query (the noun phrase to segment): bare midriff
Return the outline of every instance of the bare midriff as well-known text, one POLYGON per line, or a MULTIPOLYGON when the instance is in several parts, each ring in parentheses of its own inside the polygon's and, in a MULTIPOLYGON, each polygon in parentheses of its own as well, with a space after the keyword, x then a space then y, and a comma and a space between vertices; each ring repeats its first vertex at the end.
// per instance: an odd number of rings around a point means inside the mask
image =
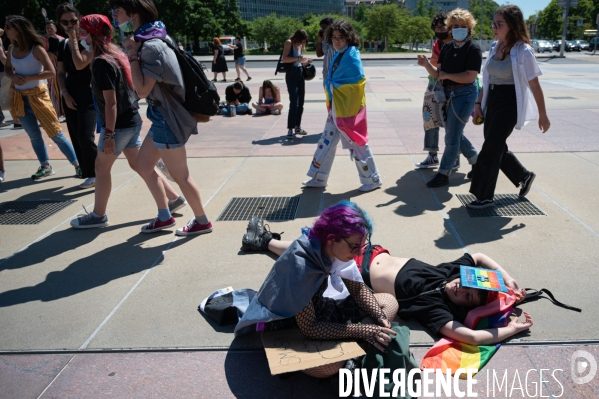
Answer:
POLYGON ((386 253, 382 253, 375 257, 370 266, 370 278, 372 287, 376 293, 387 293, 395 296, 395 288, 394 288, 396 276, 401 269, 411 258, 400 258, 394 257, 386 253))

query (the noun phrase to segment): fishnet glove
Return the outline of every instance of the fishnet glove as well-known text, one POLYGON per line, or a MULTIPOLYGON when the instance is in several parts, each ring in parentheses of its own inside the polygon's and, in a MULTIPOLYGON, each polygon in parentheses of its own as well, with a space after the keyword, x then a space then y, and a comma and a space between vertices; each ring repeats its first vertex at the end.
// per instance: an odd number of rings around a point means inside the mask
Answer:
POLYGON ((365 312, 378 324, 385 327, 390 325, 384 312, 383 312, 381 307, 371 290, 363 283, 345 279, 342 279, 348 290, 358 306, 365 312))
POLYGON ((299 328, 306 338, 313 339, 327 340, 352 338, 363 339, 372 345, 380 344, 380 339, 384 334, 379 326, 372 324, 346 324, 323 322, 318 322, 312 301, 310 301, 306 307, 299 313, 295 317, 299 328))

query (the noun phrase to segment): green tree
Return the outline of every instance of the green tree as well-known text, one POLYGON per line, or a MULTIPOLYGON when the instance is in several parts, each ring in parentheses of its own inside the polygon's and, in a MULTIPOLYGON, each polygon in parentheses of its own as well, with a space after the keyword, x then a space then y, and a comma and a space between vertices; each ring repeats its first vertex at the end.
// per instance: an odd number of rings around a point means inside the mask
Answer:
POLYGON ((276 13, 273 13, 267 16, 254 19, 251 26, 252 36, 254 39, 260 43, 266 42, 271 46, 275 45, 281 48, 286 40, 292 35, 295 30, 304 28, 304 27, 301 21, 295 18, 283 17, 277 17, 276 13))
POLYGON ((477 22, 473 36, 475 39, 479 39, 481 28, 483 33, 483 39, 494 39, 494 34, 491 25, 495 11, 501 6, 492 0, 484 0, 484 13, 482 13, 482 5, 481 0, 470 0, 469 6, 469 10, 477 22))
POLYGON ((558 0, 551 0, 551 1, 546 8, 539 12, 539 17, 537 21, 539 36, 546 39, 553 39, 560 38, 562 33, 563 21, 562 15, 563 11, 562 7, 558 6, 558 0))
POLYGON ((403 24, 401 42, 408 42, 411 38, 412 42, 418 41, 420 43, 428 42, 432 35, 432 32, 430 28, 430 20, 426 17, 418 16, 414 16, 406 19, 403 24))
POLYGON ((368 9, 365 5, 364 3, 360 3, 356 9, 355 14, 355 20, 361 23, 365 23, 367 19, 367 13, 368 9))
POLYGON ((402 25, 408 17, 407 11, 399 9, 396 5, 383 5, 381 6, 376 6, 367 13, 367 20, 364 25, 368 32, 369 37, 375 40, 381 39, 393 43, 400 40, 402 36, 402 25))
POLYGON ((416 7, 413 13, 413 15, 422 17, 426 17, 429 15, 428 10, 430 9, 431 5, 431 1, 429 0, 418 0, 417 3, 416 7))

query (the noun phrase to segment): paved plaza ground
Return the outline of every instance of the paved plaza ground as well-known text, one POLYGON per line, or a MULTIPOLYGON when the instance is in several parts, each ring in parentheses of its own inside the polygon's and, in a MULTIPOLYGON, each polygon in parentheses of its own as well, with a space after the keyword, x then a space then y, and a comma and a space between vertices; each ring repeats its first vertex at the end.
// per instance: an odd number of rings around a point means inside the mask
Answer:
MULTIPOLYGON (((599 361, 599 321, 596 308, 599 246, 599 56, 570 53, 566 59, 546 58, 539 59, 551 130, 542 135, 534 122, 513 133, 507 143, 524 165, 538 175, 527 199, 545 214, 541 216, 471 217, 457 197, 469 192, 466 159, 447 187, 429 189, 424 184, 436 172, 414 169, 414 164, 424 159, 421 113, 422 96, 427 82, 425 71, 409 59, 375 59, 365 62, 370 143, 383 179, 383 188, 361 194, 354 164, 340 147, 327 189, 301 189, 326 116, 321 78, 308 83, 303 124, 309 135, 286 142, 287 105, 281 116, 213 117, 187 145, 190 170, 201 191, 207 214, 214 224, 214 233, 191 238, 175 238, 174 229, 151 235, 141 235, 138 230, 156 215, 155 205, 142 179, 120 158, 113 168, 113 190, 108 207, 109 228, 81 231, 70 229, 69 220, 93 206, 93 190, 79 190, 70 165, 50 140, 46 140, 56 175, 36 182, 29 178, 38 165, 26 134, 22 130, 0 129, 7 179, 0 186, 0 204, 10 201, 73 200, 72 204, 35 225, 0 225, 0 398, 208 398, 272 398, 335 397, 336 386, 296 373, 285 379, 271 376, 259 336, 232 337, 233 326, 221 327, 196 310, 202 299, 222 287, 259 289, 275 258, 267 253, 244 253, 239 249, 247 221, 215 221, 232 197, 301 196, 295 220, 268 223, 273 232, 284 232, 283 239, 293 239, 327 207, 345 198, 356 202, 370 213, 375 223, 373 241, 388 248, 393 256, 414 257, 432 264, 457 259, 464 252, 484 252, 503 265, 522 286, 549 289, 560 301, 584 309, 579 313, 559 308, 544 298, 521 306, 533 316, 534 327, 508 341, 478 376, 478 397, 532 397, 536 386, 538 396, 572 398, 599 398, 599 375, 583 386, 573 381, 574 351, 584 350, 595 362, 599 361), (529 391, 488 392, 494 374, 507 372, 510 388, 517 372, 529 391), (534 370, 524 382, 528 370, 534 370)), ((283 103, 288 104, 284 76, 273 76, 273 62, 247 63, 253 79, 248 85, 255 98, 262 80, 269 78, 282 89, 283 103)), ((413 352, 418 362, 436 339, 415 322, 395 321, 410 327, 413 352)), ((468 123, 465 134, 479 150, 483 142, 482 128, 468 123)), ((517 194, 517 189, 501 174, 495 194, 517 194)), ((179 228, 194 215, 187 206, 175 215, 179 228)), ((150 126, 144 116, 143 137, 150 126)), ((587 359, 584 375, 594 362, 587 359)), ((219 91, 224 94, 225 83, 218 83, 219 91)))

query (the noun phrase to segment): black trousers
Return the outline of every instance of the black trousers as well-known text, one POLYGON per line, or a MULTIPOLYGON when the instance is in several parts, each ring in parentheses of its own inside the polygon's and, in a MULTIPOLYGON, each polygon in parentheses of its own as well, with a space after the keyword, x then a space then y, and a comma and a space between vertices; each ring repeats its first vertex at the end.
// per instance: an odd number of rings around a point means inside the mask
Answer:
POLYGON ((517 188, 528 172, 508 148, 506 141, 512 132, 517 122, 517 109, 515 85, 490 85, 489 89, 484 126, 484 142, 474 169, 470 191, 478 200, 493 199, 500 169, 517 188))
POLYGON ((96 114, 93 102, 86 101, 75 99, 77 110, 67 107, 63 99, 63 106, 69 135, 82 171, 82 177, 85 178, 95 177, 95 162, 97 154, 97 146, 95 142, 96 114))
POLYGON ((303 73, 303 68, 292 66, 290 71, 286 73, 286 77, 285 78, 288 91, 290 98, 290 108, 289 108, 287 128, 292 129, 301 125, 301 122, 304 108, 305 88, 305 79, 303 73))

